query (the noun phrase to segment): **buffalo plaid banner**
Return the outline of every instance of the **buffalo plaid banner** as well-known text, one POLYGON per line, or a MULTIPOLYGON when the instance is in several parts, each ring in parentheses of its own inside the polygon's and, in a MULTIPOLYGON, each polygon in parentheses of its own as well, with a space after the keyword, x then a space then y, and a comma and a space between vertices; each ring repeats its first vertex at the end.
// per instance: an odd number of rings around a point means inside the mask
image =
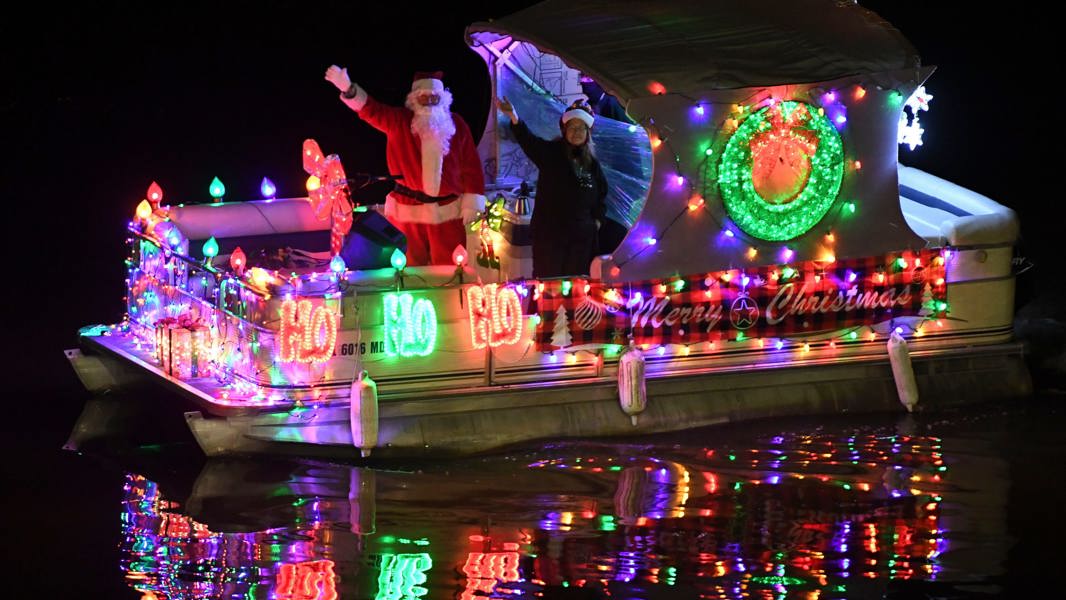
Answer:
POLYGON ((565 281, 555 280, 534 284, 530 312, 540 315, 536 336, 538 350, 548 351, 573 346, 627 343, 630 335, 638 345, 689 344, 706 341, 766 337, 793 337, 882 322, 899 317, 925 317, 934 319, 943 315, 947 307, 944 259, 941 250, 923 250, 876 257, 840 260, 832 263, 812 262, 786 266, 771 265, 666 279, 612 284, 578 279, 565 281))

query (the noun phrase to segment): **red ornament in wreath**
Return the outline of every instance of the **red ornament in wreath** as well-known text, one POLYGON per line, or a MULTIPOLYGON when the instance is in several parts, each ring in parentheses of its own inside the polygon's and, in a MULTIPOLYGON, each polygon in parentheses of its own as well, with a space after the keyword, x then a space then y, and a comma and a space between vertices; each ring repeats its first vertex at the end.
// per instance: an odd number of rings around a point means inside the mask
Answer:
POLYGON ((756 192, 766 202, 773 205, 787 204, 796 199, 806 186, 812 171, 811 160, 817 150, 819 141, 816 133, 805 125, 808 117, 806 105, 800 105, 792 111, 786 111, 780 106, 775 110, 768 111, 769 117, 766 128, 753 136, 750 143, 752 162, 752 182, 756 192))

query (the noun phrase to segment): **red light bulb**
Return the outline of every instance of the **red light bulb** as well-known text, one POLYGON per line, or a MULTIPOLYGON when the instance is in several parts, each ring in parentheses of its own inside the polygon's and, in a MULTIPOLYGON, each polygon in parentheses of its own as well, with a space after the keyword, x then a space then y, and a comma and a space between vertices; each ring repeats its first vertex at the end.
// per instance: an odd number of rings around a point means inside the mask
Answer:
POLYGON ((147 192, 147 199, 153 209, 157 209, 160 205, 163 197, 163 192, 159 184, 154 181, 150 185, 147 192))
POLYGON ((247 258, 242 249, 238 246, 230 255, 230 264, 231 268, 238 276, 242 276, 247 263, 247 258))
POLYGON ((462 267, 467 261, 467 253, 465 249, 462 244, 456 246, 453 252, 452 258, 457 267, 462 267))

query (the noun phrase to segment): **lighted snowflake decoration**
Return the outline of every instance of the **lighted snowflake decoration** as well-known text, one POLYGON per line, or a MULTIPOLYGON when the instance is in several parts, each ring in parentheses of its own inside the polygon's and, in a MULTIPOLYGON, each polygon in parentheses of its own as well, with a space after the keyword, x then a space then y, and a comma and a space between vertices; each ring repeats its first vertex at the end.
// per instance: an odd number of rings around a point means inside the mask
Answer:
POLYGON ((912 152, 918 146, 922 145, 922 137, 924 130, 920 125, 919 112, 929 110, 929 102, 933 99, 932 95, 927 93, 924 86, 919 86, 907 101, 901 113, 898 128, 898 143, 907 145, 912 152), (907 109, 911 109, 909 115, 907 109))

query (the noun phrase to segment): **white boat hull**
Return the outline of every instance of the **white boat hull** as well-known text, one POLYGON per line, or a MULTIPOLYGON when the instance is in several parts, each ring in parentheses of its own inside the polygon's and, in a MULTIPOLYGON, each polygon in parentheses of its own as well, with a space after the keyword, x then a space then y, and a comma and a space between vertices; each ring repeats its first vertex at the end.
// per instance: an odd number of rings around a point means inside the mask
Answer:
MULTIPOLYGON (((804 366, 717 371, 712 369, 690 375, 648 379, 648 407, 635 427, 619 406, 613 381, 577 381, 549 386, 530 385, 474 390, 452 397, 381 401, 380 446, 374 450, 374 457, 463 455, 484 452, 534 440, 646 434, 773 417, 905 410, 899 403, 888 358, 845 361, 814 361, 804 366)), ((205 454, 215 456, 234 454, 291 454, 359 458, 360 451, 352 445, 347 403, 302 410, 215 418, 198 412, 185 413, 188 424, 205 454)), ((916 377, 922 400, 920 410, 1028 395, 1033 388, 1018 343, 950 350, 913 352, 916 377)))

